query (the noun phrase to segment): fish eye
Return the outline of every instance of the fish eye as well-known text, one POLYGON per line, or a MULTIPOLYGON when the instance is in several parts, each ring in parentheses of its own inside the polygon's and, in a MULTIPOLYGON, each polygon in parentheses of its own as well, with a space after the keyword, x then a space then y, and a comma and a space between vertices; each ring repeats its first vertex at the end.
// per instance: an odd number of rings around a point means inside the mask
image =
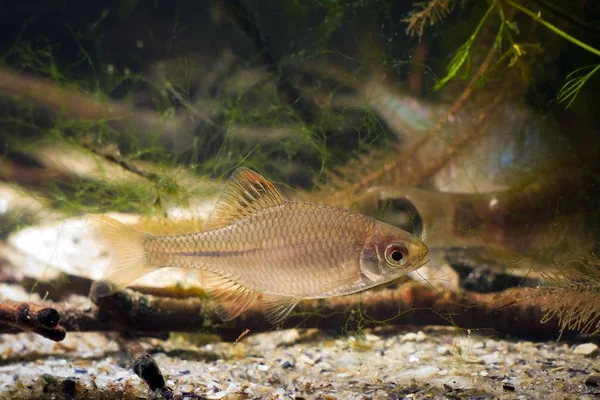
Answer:
POLYGON ((403 257, 402 253, 398 250, 393 250, 391 254, 391 257, 394 261, 399 262, 403 259, 403 257))
POLYGON ((388 246, 385 251, 385 259, 389 264, 398 266, 404 264, 408 261, 408 250, 405 245, 395 243, 388 246))

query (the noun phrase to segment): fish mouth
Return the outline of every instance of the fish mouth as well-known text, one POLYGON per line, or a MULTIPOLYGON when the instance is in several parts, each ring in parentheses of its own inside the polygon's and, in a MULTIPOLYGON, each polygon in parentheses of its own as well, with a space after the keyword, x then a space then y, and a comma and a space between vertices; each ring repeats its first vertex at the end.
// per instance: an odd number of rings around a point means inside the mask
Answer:
POLYGON ((421 257, 416 259, 412 268, 412 271, 415 271, 419 269, 429 262, 430 261, 430 257, 429 259, 428 254, 425 254, 421 257))

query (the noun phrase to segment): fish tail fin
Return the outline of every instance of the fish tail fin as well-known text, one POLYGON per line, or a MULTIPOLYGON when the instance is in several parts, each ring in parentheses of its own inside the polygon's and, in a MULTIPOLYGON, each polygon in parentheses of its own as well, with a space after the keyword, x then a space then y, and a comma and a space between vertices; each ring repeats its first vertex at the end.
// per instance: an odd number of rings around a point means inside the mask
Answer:
POLYGON ((111 257, 110 265, 104 274, 103 280, 113 284, 112 292, 124 288, 137 279, 157 269, 158 267, 150 264, 147 250, 145 247, 145 238, 150 235, 134 229, 110 217, 99 215, 94 215, 89 220, 89 225, 96 234, 99 240, 106 245, 111 257))

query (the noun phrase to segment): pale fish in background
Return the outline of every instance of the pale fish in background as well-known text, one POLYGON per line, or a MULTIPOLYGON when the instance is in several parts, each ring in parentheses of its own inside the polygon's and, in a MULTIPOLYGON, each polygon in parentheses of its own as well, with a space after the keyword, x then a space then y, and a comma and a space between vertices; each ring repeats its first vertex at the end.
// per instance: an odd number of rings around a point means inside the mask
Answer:
POLYGON ((176 236, 158 236, 138 231, 105 216, 91 217, 92 225, 100 239, 105 241, 113 254, 112 262, 103 279, 122 289, 138 278, 162 267, 199 269, 203 283, 219 303, 219 314, 225 320, 231 320, 243 312, 261 295, 267 319, 274 324, 282 321, 302 299, 346 295, 389 283, 419 268, 427 261, 428 247, 420 239, 405 231, 349 210, 309 203, 286 201, 272 184, 260 175, 248 169, 240 168, 230 178, 202 232, 176 236))

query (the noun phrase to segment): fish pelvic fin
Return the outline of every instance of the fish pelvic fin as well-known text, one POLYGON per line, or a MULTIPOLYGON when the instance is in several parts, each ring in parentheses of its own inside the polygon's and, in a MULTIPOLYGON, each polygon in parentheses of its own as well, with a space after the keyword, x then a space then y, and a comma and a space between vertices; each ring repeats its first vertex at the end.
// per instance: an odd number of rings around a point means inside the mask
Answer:
POLYGON ((236 318, 249 307, 258 298, 258 293, 226 277, 216 273, 206 271, 202 271, 199 275, 203 286, 208 290, 211 295, 218 303, 217 312, 218 316, 224 321, 229 321, 236 318))
POLYGON ((281 322, 287 317, 300 301, 301 299, 294 297, 272 294, 263 294, 262 300, 264 311, 267 321, 273 324, 277 324, 281 322))
POLYGON ((213 230, 231 224, 237 220, 248 216, 262 209, 282 204, 286 202, 273 184, 259 174, 247 168, 242 167, 235 170, 229 179, 224 188, 218 201, 205 225, 205 230, 213 230))
POLYGON ((112 293, 117 290, 124 288, 140 277, 156 270, 158 266, 149 265, 147 251, 144 246, 145 238, 150 235, 136 230, 112 218, 101 215, 94 215, 88 219, 88 225, 95 233, 100 241, 106 245, 111 257, 110 265, 104 274, 103 279, 113 285, 112 291, 106 294, 112 293))

